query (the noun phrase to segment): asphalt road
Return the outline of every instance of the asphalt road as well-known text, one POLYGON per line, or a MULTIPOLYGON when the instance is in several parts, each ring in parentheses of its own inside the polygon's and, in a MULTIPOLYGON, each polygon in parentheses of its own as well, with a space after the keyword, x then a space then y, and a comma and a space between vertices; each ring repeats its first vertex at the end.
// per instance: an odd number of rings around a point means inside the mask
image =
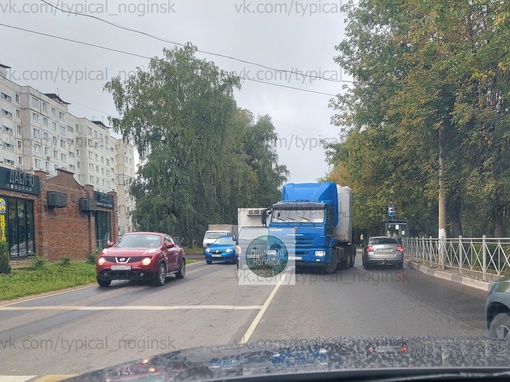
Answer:
POLYGON ((326 337, 349 336, 485 336, 484 307, 486 292, 431 277, 406 267, 402 270, 382 268, 366 270, 362 267, 358 256, 355 268, 324 276, 316 272, 298 272, 295 285, 265 286, 239 286, 235 265, 198 263, 189 266, 184 280, 170 278, 162 288, 114 281, 108 289, 93 285, 39 297, 0 303, 0 375, 37 376, 49 374, 79 374, 128 361, 166 352, 203 345, 232 344, 246 341, 259 347, 276 340, 280 343, 305 339, 311 341, 326 337))

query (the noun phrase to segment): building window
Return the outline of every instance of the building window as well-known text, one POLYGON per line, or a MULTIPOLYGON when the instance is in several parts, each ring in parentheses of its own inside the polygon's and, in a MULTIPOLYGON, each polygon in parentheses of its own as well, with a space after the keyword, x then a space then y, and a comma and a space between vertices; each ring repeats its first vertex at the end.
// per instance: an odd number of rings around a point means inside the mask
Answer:
POLYGON ((44 128, 48 128, 49 126, 49 122, 48 118, 44 117, 43 118, 43 126, 44 128))
POLYGON ((61 148, 65 149, 66 147, 66 141, 62 139, 61 138, 60 143, 61 148))
POLYGON ((65 162, 67 161, 66 154, 62 153, 61 154, 61 161, 65 162))
POLYGON ((20 110, 18 109, 16 109, 15 114, 17 119, 20 119, 20 110))
POLYGON ((49 172, 50 168, 50 163, 46 161, 45 163, 45 167, 48 172, 49 172))
POLYGON ((98 154, 95 154, 95 161, 98 161, 98 154))
POLYGON ((37 169, 41 169, 41 160, 39 159, 35 159, 35 166, 37 169))
POLYGON ((17 141, 18 150, 21 150, 22 148, 22 141, 20 140, 17 141))
POLYGON ((40 130, 35 128, 33 128, 33 137, 36 138, 40 138, 40 130))
POLYGON ((4 163, 8 165, 14 166, 15 162, 14 161, 7 158, 4 158, 4 163))
POLYGON ((52 137, 53 145, 56 146, 57 144, 57 137, 55 136, 52 137))
POLYGON ((34 253, 35 249, 34 243, 34 234, 33 201, 29 200, 14 198, 7 198, 7 239, 11 258, 22 258, 26 257, 30 254, 34 253))
POLYGON ((53 157, 54 159, 58 159, 58 152, 59 151, 55 150, 53 152, 53 157))
POLYGON ((17 103, 20 103, 20 94, 18 93, 15 94, 15 99, 17 103))
POLYGON ((37 108, 39 108, 39 100, 37 98, 33 97, 32 98, 32 107, 37 108))
POLYGON ((56 122, 52 121, 52 131, 56 132, 57 130, 57 126, 56 122))
POLYGON ((92 171, 94 170, 94 165, 91 163, 89 163, 89 170, 92 171))
POLYGON ((22 129, 21 125, 17 125, 17 133, 18 135, 22 135, 22 129))
POLYGON ((66 134, 66 130, 65 126, 60 125, 60 135, 64 135, 66 134))
POLYGON ((94 176, 92 175, 89 176, 89 180, 92 184, 94 181, 94 176))
POLYGON ((3 148, 6 149, 10 150, 14 150, 14 145, 7 142, 3 142, 3 148))
POLYGON ((87 130, 89 136, 92 136, 92 128, 90 127, 88 127, 87 130))
POLYGON ((64 121, 65 119, 65 114, 63 112, 59 112, 59 117, 61 121, 64 121))
POLYGON ((68 131, 73 132, 74 131, 73 127, 72 127, 68 125, 67 128, 68 131))
POLYGON ((99 173, 99 168, 96 164, 96 173, 99 173))
POLYGON ((53 106, 51 110, 52 116, 56 116, 56 110, 53 106))
POLYGON ((91 161, 94 157, 94 155, 92 151, 89 151, 89 159, 91 159, 91 161))
POLYGON ((7 118, 12 119, 12 113, 4 109, 2 109, 2 115, 7 118))
POLYGON ((39 114, 35 113, 32 113, 32 117, 33 117, 32 119, 34 123, 39 123, 39 114))
POLYGON ((49 136, 47 132, 44 132, 43 136, 45 141, 48 141, 49 140, 49 136))
POLYGON ((23 165, 23 158, 22 156, 18 156, 18 165, 21 166, 23 165))
POLYGON ((44 112, 47 112, 47 108, 48 104, 44 102, 43 101, 42 108, 44 112))
POLYGON ((3 130, 7 133, 12 135, 13 133, 13 129, 9 127, 5 126, 3 126, 3 130))
POLYGON ((34 152, 38 154, 42 153, 41 152, 41 145, 37 143, 34 143, 34 152))
POLYGON ((8 102, 12 102, 12 97, 2 92, 1 94, 0 92, 1 96, 1 99, 6 100, 8 102))
POLYGON ((49 156, 50 151, 49 147, 45 147, 44 150, 46 156, 49 156))

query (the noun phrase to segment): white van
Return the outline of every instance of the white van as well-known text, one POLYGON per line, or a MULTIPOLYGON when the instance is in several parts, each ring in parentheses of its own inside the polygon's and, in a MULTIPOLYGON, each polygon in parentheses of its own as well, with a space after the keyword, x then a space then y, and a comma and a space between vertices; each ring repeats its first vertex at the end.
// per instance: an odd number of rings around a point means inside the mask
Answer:
POLYGON ((219 237, 224 236, 231 236, 232 232, 224 230, 209 230, 211 231, 206 231, 203 241, 203 249, 205 249, 211 244, 215 242, 219 237))

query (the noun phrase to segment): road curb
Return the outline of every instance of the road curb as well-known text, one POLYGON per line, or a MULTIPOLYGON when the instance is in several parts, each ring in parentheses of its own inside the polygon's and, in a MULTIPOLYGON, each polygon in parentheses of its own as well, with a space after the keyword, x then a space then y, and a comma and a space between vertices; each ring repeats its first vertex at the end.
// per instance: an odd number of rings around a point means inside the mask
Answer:
POLYGON ((437 270, 426 266, 422 264, 419 264, 407 259, 403 261, 410 267, 428 275, 441 279, 461 284, 467 286, 482 290, 488 292, 492 283, 474 279, 467 277, 456 275, 446 271, 437 270))

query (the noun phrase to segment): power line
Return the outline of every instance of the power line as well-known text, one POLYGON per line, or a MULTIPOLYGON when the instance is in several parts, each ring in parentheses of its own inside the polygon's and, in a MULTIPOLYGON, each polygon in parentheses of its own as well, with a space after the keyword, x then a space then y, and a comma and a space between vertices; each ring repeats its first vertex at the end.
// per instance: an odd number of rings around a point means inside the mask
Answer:
MULTIPOLYGON (((106 47, 95 44, 89 43, 68 38, 49 34, 41 32, 31 30, 24 28, 9 25, 0 23, 0 27, 1 26, 18 30, 43 36, 57 39, 69 42, 80 44, 100 49, 106 50, 137 57, 147 59, 152 59, 155 57, 150 57, 142 55, 113 48, 106 47)), ((235 75, 237 77, 244 80, 256 82, 274 86, 286 88, 300 91, 307 92, 335 97, 337 94, 333 94, 295 87, 274 83, 258 80, 248 78, 243 76, 235 75)), ((164 59, 158 59, 162 61, 164 59)))
MULTIPOLYGON (((310 75, 306 73, 301 73, 291 70, 273 68, 265 65, 227 55, 197 49, 197 52, 205 54, 224 58, 259 67, 277 72, 287 73, 309 78, 314 79, 319 79, 327 81, 339 83, 351 82, 353 81, 341 80, 336 80, 317 75, 310 75)), ((169 40, 135 29, 130 28, 122 25, 116 24, 96 16, 88 14, 75 12, 70 10, 63 9, 45 0, 39 0, 42 2, 62 12, 84 17, 88 17, 118 28, 131 32, 136 33, 164 42, 184 47, 185 44, 169 40)))

